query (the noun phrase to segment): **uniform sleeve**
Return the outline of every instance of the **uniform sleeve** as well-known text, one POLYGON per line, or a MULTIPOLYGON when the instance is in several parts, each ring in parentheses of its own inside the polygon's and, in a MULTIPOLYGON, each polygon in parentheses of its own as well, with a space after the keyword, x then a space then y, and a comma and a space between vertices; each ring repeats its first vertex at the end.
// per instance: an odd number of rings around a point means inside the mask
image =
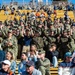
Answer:
POLYGON ((46 66, 50 65, 50 61, 48 60, 47 59, 44 63, 40 58, 39 60, 41 65, 45 67, 46 66))

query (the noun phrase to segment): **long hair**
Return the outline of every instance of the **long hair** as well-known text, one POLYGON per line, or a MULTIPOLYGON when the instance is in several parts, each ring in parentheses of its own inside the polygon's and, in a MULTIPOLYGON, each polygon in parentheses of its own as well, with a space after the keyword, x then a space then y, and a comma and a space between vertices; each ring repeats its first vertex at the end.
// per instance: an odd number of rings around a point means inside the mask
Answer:
POLYGON ((6 54, 9 52, 11 55, 11 61, 14 60, 14 55, 11 51, 7 51, 6 54))

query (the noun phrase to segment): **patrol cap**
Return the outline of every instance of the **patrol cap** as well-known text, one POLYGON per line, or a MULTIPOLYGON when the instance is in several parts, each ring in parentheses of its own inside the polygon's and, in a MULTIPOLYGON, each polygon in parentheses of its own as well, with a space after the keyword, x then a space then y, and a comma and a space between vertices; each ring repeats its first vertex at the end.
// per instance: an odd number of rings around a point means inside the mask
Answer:
POLYGON ((12 33, 12 30, 8 30, 8 33, 12 33))
POLYGON ((70 32, 70 29, 68 29, 67 32, 70 32))
POLYGON ((39 22, 39 25, 42 25, 43 23, 44 22, 39 22))
POLYGON ((51 29, 50 32, 54 32, 54 29, 51 29))
POLYGON ((68 31, 66 30, 62 31, 65 33, 68 31))
POLYGON ((72 53, 70 52, 66 52, 64 56, 65 58, 68 57, 72 57, 72 53))
POLYGON ((34 66, 34 62, 32 61, 27 61, 26 63, 26 67, 29 67, 34 66))
POLYGON ((42 49, 40 49, 39 51, 38 49, 38 54, 42 54, 46 52, 42 49))
POLYGON ((41 33, 37 30, 35 30, 35 33, 41 33))

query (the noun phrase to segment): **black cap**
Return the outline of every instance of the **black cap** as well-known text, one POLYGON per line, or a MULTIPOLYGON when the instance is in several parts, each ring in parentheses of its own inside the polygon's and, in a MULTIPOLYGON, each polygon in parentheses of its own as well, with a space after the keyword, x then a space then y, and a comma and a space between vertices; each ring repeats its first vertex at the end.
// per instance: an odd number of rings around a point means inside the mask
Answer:
POLYGON ((27 61, 26 64, 26 66, 31 67, 29 66, 34 66, 34 62, 32 61, 27 61))

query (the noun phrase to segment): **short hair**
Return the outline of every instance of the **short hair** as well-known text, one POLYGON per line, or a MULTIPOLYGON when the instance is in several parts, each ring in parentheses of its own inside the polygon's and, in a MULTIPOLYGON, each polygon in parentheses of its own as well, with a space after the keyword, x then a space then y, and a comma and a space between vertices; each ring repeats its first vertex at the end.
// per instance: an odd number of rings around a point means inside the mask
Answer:
POLYGON ((57 47, 55 43, 53 43, 49 45, 49 48, 52 48, 53 46, 57 47))
POLYGON ((22 52, 21 56, 23 54, 27 56, 27 53, 26 52, 22 52))

